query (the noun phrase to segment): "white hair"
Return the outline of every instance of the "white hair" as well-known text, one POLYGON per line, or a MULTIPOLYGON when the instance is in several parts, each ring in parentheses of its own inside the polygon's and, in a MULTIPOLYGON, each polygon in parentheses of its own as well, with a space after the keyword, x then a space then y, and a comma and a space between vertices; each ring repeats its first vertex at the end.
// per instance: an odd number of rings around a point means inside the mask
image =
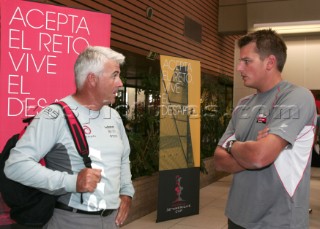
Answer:
POLYGON ((120 65, 124 63, 125 58, 122 54, 115 51, 110 48, 99 46, 89 46, 81 53, 80 53, 75 63, 74 67, 75 81, 77 89, 81 89, 87 77, 91 73, 100 76, 104 69, 104 64, 110 60, 117 62, 120 65))

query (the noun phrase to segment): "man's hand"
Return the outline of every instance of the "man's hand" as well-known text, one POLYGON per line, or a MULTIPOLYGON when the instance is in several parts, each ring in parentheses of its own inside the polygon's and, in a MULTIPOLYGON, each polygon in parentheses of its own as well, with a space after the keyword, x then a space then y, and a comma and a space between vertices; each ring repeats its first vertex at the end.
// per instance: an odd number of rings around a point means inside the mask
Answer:
POLYGON ((266 127, 264 129, 258 132, 257 141, 258 141, 263 138, 267 136, 269 133, 269 129, 270 128, 266 127))
POLYGON ((128 216, 131 205, 132 199, 130 196, 121 195, 120 197, 121 201, 120 206, 118 210, 118 213, 116 217, 116 225, 121 226, 124 222, 128 216))
POLYGON ((214 158, 213 163, 216 170, 220 171, 224 171, 230 173, 236 173, 245 170, 233 157, 231 154, 227 153, 226 149, 220 146, 218 146, 215 151, 214 154, 214 158))
POLYGON ((77 180, 76 188, 77 192, 94 192, 94 191, 96 188, 101 179, 101 169, 97 169, 85 168, 81 170, 78 175, 77 180))
POLYGON ((256 141, 237 142, 233 144, 232 151, 232 155, 237 162, 243 167, 247 169, 261 169, 272 164, 283 150, 289 143, 278 135, 270 133, 270 128, 266 127, 258 132, 256 141))

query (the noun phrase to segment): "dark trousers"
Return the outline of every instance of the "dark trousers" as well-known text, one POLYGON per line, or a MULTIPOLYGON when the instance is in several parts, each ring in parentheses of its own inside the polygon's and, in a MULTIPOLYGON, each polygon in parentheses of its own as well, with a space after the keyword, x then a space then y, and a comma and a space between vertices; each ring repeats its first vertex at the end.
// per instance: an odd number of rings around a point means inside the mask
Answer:
POLYGON ((228 229, 245 229, 245 228, 238 225, 233 222, 229 219, 228 220, 228 229))

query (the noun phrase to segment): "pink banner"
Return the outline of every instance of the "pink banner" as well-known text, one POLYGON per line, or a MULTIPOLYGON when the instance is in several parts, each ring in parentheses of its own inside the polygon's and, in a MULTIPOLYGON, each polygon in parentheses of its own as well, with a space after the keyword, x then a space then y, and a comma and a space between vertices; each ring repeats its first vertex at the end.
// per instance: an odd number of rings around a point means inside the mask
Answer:
POLYGON ((25 1, 13 0, 0 0, 1 15, 1 48, 0 59, 1 63, 0 72, 0 121, 1 125, 0 132, 0 149, 2 149, 7 139, 21 130, 23 126, 22 119, 26 117, 33 116, 46 106, 53 102, 62 98, 69 94, 74 92, 75 88, 73 69, 74 62, 77 56, 83 49, 89 45, 95 45, 110 46, 110 38, 111 16, 106 14, 99 13, 25 1))

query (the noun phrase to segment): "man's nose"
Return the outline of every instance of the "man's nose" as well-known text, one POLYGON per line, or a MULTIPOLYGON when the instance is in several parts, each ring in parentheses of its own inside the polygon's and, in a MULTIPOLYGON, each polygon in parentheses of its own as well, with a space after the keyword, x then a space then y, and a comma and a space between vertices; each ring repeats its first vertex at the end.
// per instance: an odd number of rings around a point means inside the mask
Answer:
POLYGON ((241 72, 243 69, 243 63, 242 65, 241 61, 237 64, 236 69, 237 71, 241 72))
POLYGON ((119 87, 122 87, 123 85, 121 78, 119 76, 119 78, 116 85, 119 87))
POLYGON ((237 64, 236 70, 239 71, 240 71, 240 68, 241 62, 237 64))

